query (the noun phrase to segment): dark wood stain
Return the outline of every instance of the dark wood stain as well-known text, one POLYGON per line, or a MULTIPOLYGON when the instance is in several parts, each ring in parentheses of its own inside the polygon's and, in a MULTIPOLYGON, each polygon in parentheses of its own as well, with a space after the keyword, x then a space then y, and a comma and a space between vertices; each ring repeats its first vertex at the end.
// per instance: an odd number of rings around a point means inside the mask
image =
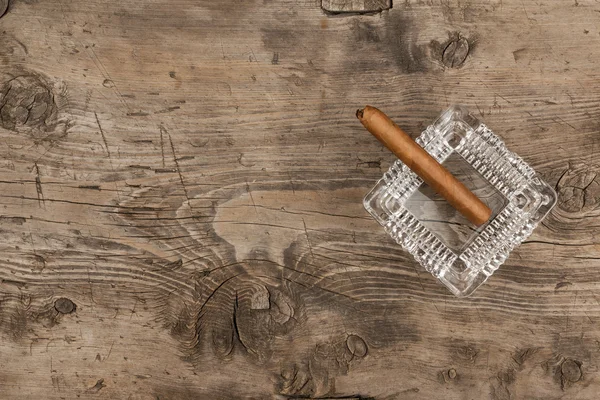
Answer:
POLYGON ((352 29, 354 36, 355 41, 362 42, 368 42, 377 43, 381 41, 379 34, 375 26, 369 22, 356 19, 355 18, 352 24, 352 29))
POLYGON ((426 45, 419 43, 419 30, 415 25, 415 21, 408 16, 405 16, 400 13, 390 13, 384 17, 386 21, 383 45, 383 48, 391 52, 394 61, 400 71, 408 74, 425 72, 430 69, 430 63, 426 47, 426 45))

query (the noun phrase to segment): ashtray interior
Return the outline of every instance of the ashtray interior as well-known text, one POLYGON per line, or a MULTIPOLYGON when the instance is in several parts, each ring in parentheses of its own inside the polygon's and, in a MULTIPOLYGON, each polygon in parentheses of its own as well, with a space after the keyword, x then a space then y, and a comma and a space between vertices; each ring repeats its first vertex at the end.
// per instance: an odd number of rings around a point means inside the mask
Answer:
POLYGON ((434 192, 414 173, 400 161, 395 162, 363 201, 368 212, 385 228, 389 235, 410 252, 423 267, 435 276, 457 296, 468 296, 487 279, 505 260, 513 249, 529 236, 537 225, 548 213, 556 202, 556 193, 526 162, 506 148, 502 140, 465 108, 460 106, 452 106, 419 136, 416 141, 433 157, 444 166, 492 210, 492 215, 488 222, 477 228, 434 192))
POLYGON ((427 184, 423 183, 405 202, 405 207, 428 229, 432 232, 449 248, 457 254, 461 253, 487 225, 497 215, 503 210, 509 201, 461 156, 453 151, 442 164, 460 181, 492 210, 492 215, 489 222, 479 227, 469 221, 452 207, 446 200, 432 190, 427 184))

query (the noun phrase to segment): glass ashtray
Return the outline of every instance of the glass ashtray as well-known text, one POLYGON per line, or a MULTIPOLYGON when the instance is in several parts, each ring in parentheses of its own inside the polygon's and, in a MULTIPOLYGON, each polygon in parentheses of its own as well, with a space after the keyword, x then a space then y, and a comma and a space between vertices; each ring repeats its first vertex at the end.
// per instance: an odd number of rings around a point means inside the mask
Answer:
POLYGON ((470 222, 438 195, 413 172, 398 159, 364 199, 364 207, 385 229, 390 236, 413 256, 423 267, 437 278, 456 296, 469 296, 506 260, 513 248, 525 240, 556 203, 557 196, 554 190, 521 158, 507 149, 503 141, 463 106, 452 106, 447 110, 417 138, 416 142, 445 167, 492 210, 492 217, 483 225, 478 227, 470 222))

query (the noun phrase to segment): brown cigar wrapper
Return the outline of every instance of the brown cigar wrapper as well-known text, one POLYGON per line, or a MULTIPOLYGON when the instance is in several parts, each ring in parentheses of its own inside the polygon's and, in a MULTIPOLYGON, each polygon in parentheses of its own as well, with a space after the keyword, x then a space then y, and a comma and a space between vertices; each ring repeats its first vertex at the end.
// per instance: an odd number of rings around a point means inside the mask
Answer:
POLYGON ((436 192, 471 222, 478 227, 488 221, 491 216, 492 212, 485 204, 420 146, 388 117, 378 109, 367 105, 364 109, 357 111, 357 117, 367 130, 372 134, 436 192))

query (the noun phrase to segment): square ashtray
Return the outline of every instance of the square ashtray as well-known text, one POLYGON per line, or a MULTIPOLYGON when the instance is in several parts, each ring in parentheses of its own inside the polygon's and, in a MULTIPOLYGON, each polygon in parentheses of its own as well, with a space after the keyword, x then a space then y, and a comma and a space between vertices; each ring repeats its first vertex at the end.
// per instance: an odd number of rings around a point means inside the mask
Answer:
POLYGON ((478 227, 470 222, 438 195, 401 161, 397 160, 364 199, 364 207, 385 229, 390 236, 413 256, 423 267, 437 278, 456 296, 466 296, 472 293, 506 260, 513 248, 525 240, 556 203, 557 196, 554 190, 520 157, 507 149, 503 141, 463 106, 452 106, 447 110, 417 138, 416 142, 445 167, 492 210, 492 215, 488 222, 478 227))

